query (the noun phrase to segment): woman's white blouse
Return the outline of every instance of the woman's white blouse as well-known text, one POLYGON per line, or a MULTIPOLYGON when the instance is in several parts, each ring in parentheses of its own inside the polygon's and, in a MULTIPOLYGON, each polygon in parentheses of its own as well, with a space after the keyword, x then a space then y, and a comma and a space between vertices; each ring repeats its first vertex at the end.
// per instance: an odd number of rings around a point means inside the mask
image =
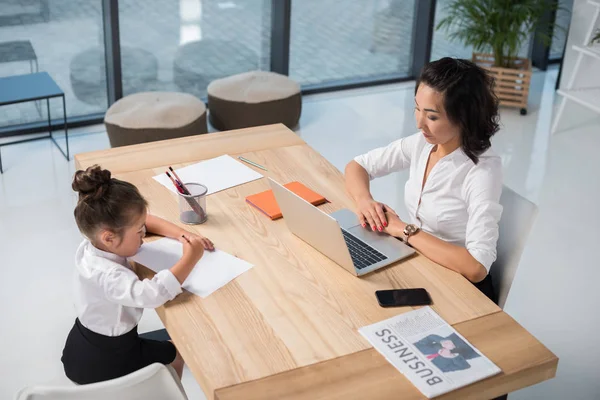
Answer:
POLYGON ((118 336, 128 332, 137 325, 142 316, 143 308, 156 308, 177 296, 182 290, 178 280, 169 270, 160 271, 151 279, 140 280, 132 269, 126 258, 97 249, 87 238, 81 244, 76 253, 75 300, 75 306, 78 318, 83 325, 94 332, 107 336, 118 336))
POLYGON ((501 159, 490 149, 479 156, 479 161, 476 165, 460 148, 440 159, 432 169, 423 188, 423 178, 429 156, 434 145, 428 143, 421 132, 395 141, 385 147, 375 149, 353 159, 366 170, 371 180, 406 168, 410 169, 409 178, 405 186, 405 203, 411 219, 409 222, 418 226, 424 231, 453 244, 465 247, 473 257, 488 270, 496 258, 496 246, 498 238, 498 224, 503 209, 499 202, 502 189, 502 172, 501 159))

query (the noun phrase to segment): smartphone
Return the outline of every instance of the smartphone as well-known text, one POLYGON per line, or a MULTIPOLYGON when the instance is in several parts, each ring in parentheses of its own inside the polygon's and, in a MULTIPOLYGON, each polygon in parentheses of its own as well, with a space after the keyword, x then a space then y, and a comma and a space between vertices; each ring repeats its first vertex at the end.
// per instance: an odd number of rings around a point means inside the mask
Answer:
POLYGON ((389 307, 412 306, 428 305, 432 304, 431 298, 426 290, 422 288, 415 288, 413 289, 406 289, 384 290, 376 291, 375 294, 381 307, 389 307))

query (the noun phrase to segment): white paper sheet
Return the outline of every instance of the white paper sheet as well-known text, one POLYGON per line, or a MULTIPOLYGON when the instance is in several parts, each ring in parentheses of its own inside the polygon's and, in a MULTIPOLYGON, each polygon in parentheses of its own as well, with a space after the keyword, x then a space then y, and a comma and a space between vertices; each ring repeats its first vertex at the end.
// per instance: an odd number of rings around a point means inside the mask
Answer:
MULTIPOLYGON (((253 267, 253 265, 216 248, 213 252, 205 251, 201 259, 196 265, 181 287, 201 297, 205 298, 243 273, 253 267)), ((144 243, 137 254, 130 259, 156 272, 170 268, 182 258, 183 246, 178 240, 163 238, 149 243, 144 243)))
MULTIPOLYGON (((208 194, 210 194, 262 178, 263 175, 250 168, 228 155, 224 155, 211 159, 207 160, 175 170, 178 175, 184 183, 200 183, 204 185, 208 188, 208 194)), ((176 194, 177 192, 173 184, 166 174, 163 173, 153 178, 176 194)))

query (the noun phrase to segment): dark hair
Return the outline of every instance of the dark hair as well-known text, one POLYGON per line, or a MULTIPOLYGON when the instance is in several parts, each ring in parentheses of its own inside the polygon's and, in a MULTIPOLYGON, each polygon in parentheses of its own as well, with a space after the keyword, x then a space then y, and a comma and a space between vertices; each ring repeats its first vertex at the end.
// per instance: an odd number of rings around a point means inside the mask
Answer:
POLYGON ((102 228, 110 230, 120 237, 124 229, 131 224, 134 217, 142 214, 147 207, 147 203, 136 187, 130 183, 112 178, 110 171, 101 169, 97 164, 84 170, 79 170, 75 173, 72 185, 72 189, 80 194, 74 214, 77 225, 81 232, 92 241, 98 229, 102 228))
POLYGON ((460 127, 461 135, 461 146, 466 155, 476 164, 480 155, 491 146, 490 138, 499 130, 498 100, 493 91, 494 80, 484 69, 467 60, 446 57, 435 61, 429 62, 423 68, 416 84, 415 95, 421 82, 443 95, 444 101, 443 107, 450 121, 460 127))

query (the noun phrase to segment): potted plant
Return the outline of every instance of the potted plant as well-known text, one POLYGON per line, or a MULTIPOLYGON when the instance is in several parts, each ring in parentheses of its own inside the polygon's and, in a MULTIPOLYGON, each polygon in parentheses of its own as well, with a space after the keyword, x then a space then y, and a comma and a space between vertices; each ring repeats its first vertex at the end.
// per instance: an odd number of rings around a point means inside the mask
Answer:
MULTIPOLYGON (((518 57, 518 51, 533 32, 540 28, 540 19, 549 6, 546 0, 453 0, 444 9, 445 16, 436 27, 446 31, 450 39, 462 41, 466 45, 474 46, 473 61, 487 69, 495 79, 495 91, 502 105, 520 108, 521 114, 525 116, 531 76, 531 63, 529 59, 518 57)), ((552 26, 549 22, 542 30, 541 39, 549 44, 552 34, 552 26)))

